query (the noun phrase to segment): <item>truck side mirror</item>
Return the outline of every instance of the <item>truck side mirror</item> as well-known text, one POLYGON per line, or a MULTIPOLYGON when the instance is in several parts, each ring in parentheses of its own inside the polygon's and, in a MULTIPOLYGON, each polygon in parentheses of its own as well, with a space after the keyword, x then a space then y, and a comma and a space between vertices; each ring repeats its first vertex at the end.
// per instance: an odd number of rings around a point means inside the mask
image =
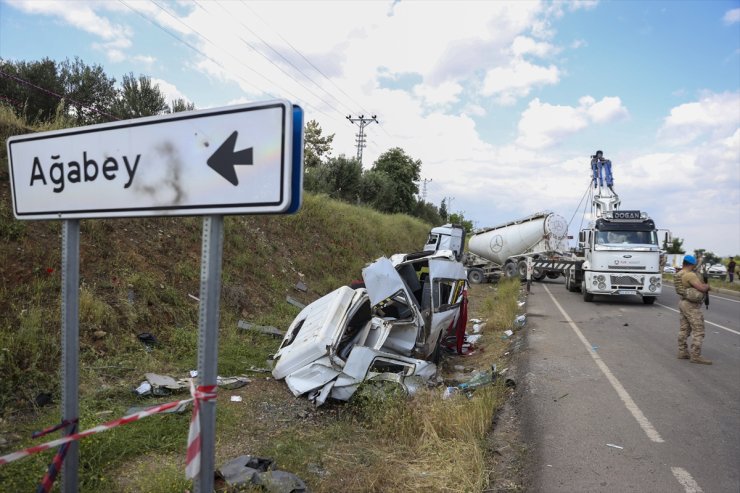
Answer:
POLYGON ((579 240, 579 245, 583 246, 586 242, 586 232, 584 231, 580 231, 579 233, 578 242, 579 240))

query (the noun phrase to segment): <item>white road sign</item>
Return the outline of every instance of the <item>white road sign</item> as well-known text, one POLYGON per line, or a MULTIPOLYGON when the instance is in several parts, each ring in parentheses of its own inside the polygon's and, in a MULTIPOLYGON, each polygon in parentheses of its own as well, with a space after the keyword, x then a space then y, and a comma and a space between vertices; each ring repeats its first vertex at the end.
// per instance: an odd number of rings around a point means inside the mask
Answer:
POLYGON ((120 122, 12 137, 7 143, 14 211, 17 219, 54 219, 181 215, 284 213, 296 211, 301 199, 302 178, 302 111, 284 100, 137 119, 120 122))

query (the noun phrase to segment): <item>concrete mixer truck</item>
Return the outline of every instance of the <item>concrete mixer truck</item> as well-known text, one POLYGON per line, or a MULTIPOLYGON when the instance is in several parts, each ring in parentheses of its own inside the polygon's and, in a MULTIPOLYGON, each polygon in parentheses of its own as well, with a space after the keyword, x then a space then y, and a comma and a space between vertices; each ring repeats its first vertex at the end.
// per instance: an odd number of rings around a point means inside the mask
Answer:
MULTIPOLYGON (((558 261, 568 249, 568 225, 564 218, 551 212, 545 211, 527 217, 488 228, 477 229, 470 237, 467 250, 462 257, 462 262, 466 266, 469 283, 491 282, 501 276, 526 278, 527 259, 540 260, 548 260, 554 268, 535 267, 532 278, 539 281, 545 277, 557 278, 563 269, 557 269, 558 261)), ((441 249, 449 249, 461 254, 464 247, 464 229, 457 225, 448 224, 431 229, 424 251, 435 251, 441 249)))

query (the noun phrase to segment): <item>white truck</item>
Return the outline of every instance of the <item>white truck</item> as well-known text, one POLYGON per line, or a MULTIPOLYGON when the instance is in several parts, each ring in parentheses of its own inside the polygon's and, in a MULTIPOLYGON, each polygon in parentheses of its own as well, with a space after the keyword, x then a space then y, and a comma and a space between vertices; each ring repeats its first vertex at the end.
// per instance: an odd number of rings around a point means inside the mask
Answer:
MULTIPOLYGON (((494 280, 501 276, 526 278, 527 259, 553 261, 554 267, 568 249, 568 224, 564 218, 551 212, 545 211, 493 227, 476 230, 468 240, 468 252, 463 254, 465 239, 464 229, 460 226, 448 224, 432 229, 423 251, 434 251, 444 249, 453 250, 458 255, 462 254, 462 261, 466 268, 469 282, 474 284, 494 280)), ((536 266, 533 272, 533 280, 540 280, 546 277, 557 278, 563 270, 545 268, 536 266)))
POLYGON ((570 291, 581 291, 585 302, 592 302, 595 295, 640 295, 644 304, 653 304, 662 289, 661 256, 660 244, 664 241, 670 242, 670 233, 665 230, 665 236, 659 239, 659 232, 656 228, 653 220, 644 212, 637 210, 619 210, 621 201, 611 187, 597 186, 592 201, 592 221, 579 234, 574 264, 564 271, 566 288, 570 291))

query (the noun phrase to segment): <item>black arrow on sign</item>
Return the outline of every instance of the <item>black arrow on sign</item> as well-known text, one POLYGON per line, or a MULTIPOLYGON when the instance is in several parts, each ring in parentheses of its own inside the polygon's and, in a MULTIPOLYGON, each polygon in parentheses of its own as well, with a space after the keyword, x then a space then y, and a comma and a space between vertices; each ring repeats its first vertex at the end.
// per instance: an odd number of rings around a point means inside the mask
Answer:
POLYGON ((210 167, 235 186, 239 184, 235 169, 235 165, 253 165, 253 149, 252 147, 235 152, 234 150, 238 132, 234 131, 207 161, 208 166, 210 167))

